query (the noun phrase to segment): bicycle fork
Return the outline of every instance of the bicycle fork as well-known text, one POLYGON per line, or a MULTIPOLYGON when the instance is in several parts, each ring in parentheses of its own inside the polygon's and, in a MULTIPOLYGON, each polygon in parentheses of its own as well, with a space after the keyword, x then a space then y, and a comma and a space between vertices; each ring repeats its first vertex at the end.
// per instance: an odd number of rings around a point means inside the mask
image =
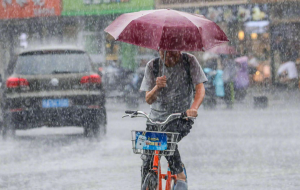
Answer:
POLYGON ((155 151, 155 153, 153 161, 153 171, 157 174, 158 178, 159 186, 158 185, 158 190, 163 190, 162 187, 162 179, 165 179, 166 181, 166 185, 165 190, 171 190, 171 184, 172 178, 175 182, 177 180, 177 176, 176 175, 172 175, 170 169, 168 165, 168 169, 167 174, 161 174, 161 167, 159 163, 159 157, 158 155, 159 151, 155 151))

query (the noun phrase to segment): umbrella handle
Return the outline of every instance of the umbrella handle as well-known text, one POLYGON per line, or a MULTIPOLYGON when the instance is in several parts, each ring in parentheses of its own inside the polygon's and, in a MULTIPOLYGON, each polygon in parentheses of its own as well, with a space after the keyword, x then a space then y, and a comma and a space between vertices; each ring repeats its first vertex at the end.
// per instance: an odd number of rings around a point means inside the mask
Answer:
POLYGON ((164 52, 164 58, 162 71, 162 75, 163 77, 165 73, 164 70, 165 66, 166 54, 166 49, 164 52))

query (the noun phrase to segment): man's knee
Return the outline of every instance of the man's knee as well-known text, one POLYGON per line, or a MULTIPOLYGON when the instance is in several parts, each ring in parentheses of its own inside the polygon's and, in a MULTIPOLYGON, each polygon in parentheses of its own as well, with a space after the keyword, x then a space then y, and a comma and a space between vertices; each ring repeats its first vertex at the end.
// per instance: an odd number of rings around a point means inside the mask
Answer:
POLYGON ((185 182, 186 180, 186 176, 184 172, 180 172, 182 173, 177 174, 177 180, 180 180, 185 182))

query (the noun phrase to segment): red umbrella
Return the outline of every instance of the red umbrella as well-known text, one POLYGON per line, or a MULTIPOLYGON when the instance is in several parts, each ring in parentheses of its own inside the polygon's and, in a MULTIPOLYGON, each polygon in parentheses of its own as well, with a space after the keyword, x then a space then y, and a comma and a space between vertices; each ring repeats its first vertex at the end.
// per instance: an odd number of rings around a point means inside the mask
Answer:
POLYGON ((112 35, 116 40, 140 46, 156 50, 185 51, 203 51, 228 41, 227 37, 217 24, 207 19, 203 16, 195 14, 191 14, 174 10, 164 9, 158 10, 150 10, 124 14, 119 17, 104 30, 112 35))
POLYGON ((229 55, 233 55, 237 54, 237 51, 236 51, 235 47, 227 45, 228 44, 222 44, 224 45, 220 45, 212 48, 207 51, 213 53, 218 54, 229 55))

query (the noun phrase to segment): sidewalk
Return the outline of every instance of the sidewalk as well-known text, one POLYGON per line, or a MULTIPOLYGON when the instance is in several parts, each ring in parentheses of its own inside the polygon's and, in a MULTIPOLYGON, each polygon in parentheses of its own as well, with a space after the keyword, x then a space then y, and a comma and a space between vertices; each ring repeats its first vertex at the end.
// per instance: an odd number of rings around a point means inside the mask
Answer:
MULTIPOLYGON (((247 94, 244 100, 240 101, 235 100, 233 109, 243 110, 246 109, 254 109, 254 97, 265 96, 268 100, 268 105, 266 109, 274 109, 294 107, 300 107, 300 91, 298 90, 283 91, 275 88, 263 89, 256 87, 251 87, 247 89, 247 94)), ((145 101, 144 99, 140 99, 140 103, 138 108, 131 108, 127 107, 123 99, 115 98, 107 98, 107 110, 119 110, 121 107, 123 111, 128 109, 139 110, 150 111, 149 105, 145 101)), ((217 98, 217 109, 226 109, 226 105, 223 99, 217 98)), ((202 105, 199 109, 203 109, 202 105)))
POLYGON ((272 107, 274 108, 279 107, 277 106, 282 107, 282 106, 286 108, 291 106, 292 107, 299 106, 300 98, 300 92, 298 89, 292 90, 282 90, 278 88, 274 88, 264 89, 260 88, 253 86, 255 87, 252 87, 248 88, 247 93, 245 100, 238 102, 240 101, 235 101, 235 106, 247 105, 247 107, 254 107, 254 97, 258 97, 265 96, 268 100, 268 107, 272 107))

